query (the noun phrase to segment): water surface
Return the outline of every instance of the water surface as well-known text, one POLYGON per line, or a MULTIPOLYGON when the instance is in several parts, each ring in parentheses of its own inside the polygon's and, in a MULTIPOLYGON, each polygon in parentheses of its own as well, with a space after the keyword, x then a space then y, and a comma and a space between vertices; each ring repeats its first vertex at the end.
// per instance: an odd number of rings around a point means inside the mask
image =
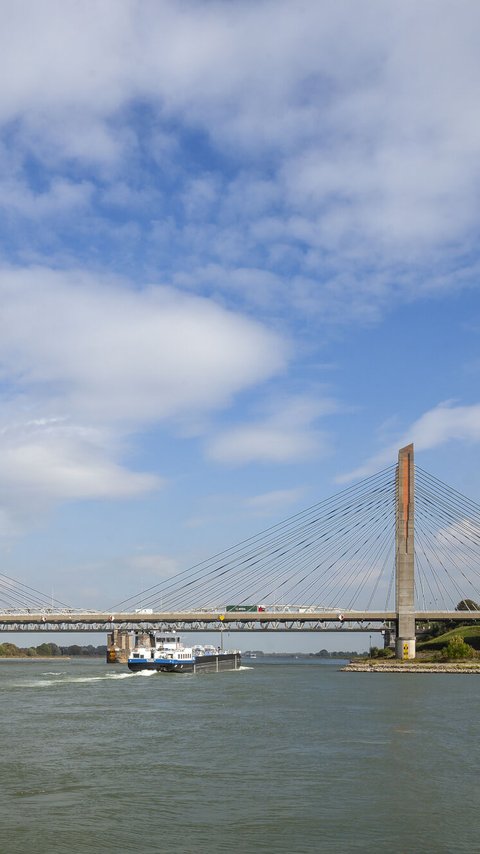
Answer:
POLYGON ((0 662, 1 727, 0 776, 1 851, 59 854, 171 852, 178 854, 216 854, 338 852, 387 852, 401 854, 480 852, 478 812, 478 764, 480 677, 470 675, 341 673, 339 661, 257 659, 238 672, 214 674, 130 674, 125 668, 96 661, 0 662))

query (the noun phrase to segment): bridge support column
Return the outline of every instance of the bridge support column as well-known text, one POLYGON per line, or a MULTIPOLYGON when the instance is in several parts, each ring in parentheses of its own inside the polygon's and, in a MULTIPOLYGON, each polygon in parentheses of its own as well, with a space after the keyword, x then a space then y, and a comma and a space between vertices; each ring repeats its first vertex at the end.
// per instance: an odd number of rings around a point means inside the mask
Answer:
POLYGON ((414 449, 412 444, 403 448, 399 451, 396 481, 396 533, 395 584, 396 594, 395 609, 397 613, 397 625, 396 654, 397 658, 408 659, 415 658, 416 653, 415 632, 414 573, 414 449))
POLYGON ((117 629, 113 629, 107 636, 107 663, 115 664, 118 663, 127 663, 131 650, 134 644, 134 640, 131 632, 129 632, 117 629))

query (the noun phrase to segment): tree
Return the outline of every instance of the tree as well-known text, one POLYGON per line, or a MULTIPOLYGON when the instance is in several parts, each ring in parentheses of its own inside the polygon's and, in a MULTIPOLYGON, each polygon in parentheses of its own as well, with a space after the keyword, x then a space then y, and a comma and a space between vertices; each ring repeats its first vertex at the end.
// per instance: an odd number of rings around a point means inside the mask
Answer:
POLYGON ((61 651, 57 644, 53 643, 43 643, 36 647, 37 655, 46 657, 57 656, 61 655, 61 651))
POLYGON ((468 598, 466 599, 462 599, 457 605, 455 610, 460 611, 480 611, 480 606, 473 600, 468 598))
POLYGON ((4 642, 6 643, 0 644, 0 657, 14 657, 20 655, 20 651, 16 645, 8 642, 4 642))
POLYGON ((75 644, 70 646, 62 648, 62 654, 69 656, 77 656, 82 655, 82 646, 75 644))
POLYGON ((443 659, 449 660, 454 659, 463 659, 465 658, 470 659, 476 657, 476 654, 473 648, 459 635, 454 635, 443 649, 441 654, 443 659))

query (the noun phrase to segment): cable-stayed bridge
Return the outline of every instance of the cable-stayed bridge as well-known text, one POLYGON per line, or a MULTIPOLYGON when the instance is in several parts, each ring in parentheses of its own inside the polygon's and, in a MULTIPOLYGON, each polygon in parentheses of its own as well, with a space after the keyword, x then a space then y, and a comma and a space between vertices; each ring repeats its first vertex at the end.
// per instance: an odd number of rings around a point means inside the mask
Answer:
POLYGON ((127 632, 136 630, 227 631, 395 631, 398 655, 410 658, 415 655, 415 635, 419 625, 433 620, 480 621, 480 505, 414 464, 412 445, 400 450, 398 462, 279 523, 102 611, 73 609, 5 575, 0 575, 0 631, 106 631, 127 632))

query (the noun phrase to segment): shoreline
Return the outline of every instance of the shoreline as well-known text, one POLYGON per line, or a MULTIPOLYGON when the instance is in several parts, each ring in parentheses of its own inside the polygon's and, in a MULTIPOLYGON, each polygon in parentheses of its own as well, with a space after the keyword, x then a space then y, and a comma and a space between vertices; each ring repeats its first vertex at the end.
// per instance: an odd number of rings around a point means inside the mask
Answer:
POLYGON ((424 662, 411 660, 403 661, 400 660, 396 661, 389 660, 388 662, 368 661, 352 661, 344 667, 340 668, 340 672, 377 673, 431 673, 480 674, 480 663, 464 662, 424 662))
POLYGON ((0 656, 0 663, 3 662, 49 662, 53 661, 57 662, 62 661, 71 661, 73 657, 69 656, 0 656))

